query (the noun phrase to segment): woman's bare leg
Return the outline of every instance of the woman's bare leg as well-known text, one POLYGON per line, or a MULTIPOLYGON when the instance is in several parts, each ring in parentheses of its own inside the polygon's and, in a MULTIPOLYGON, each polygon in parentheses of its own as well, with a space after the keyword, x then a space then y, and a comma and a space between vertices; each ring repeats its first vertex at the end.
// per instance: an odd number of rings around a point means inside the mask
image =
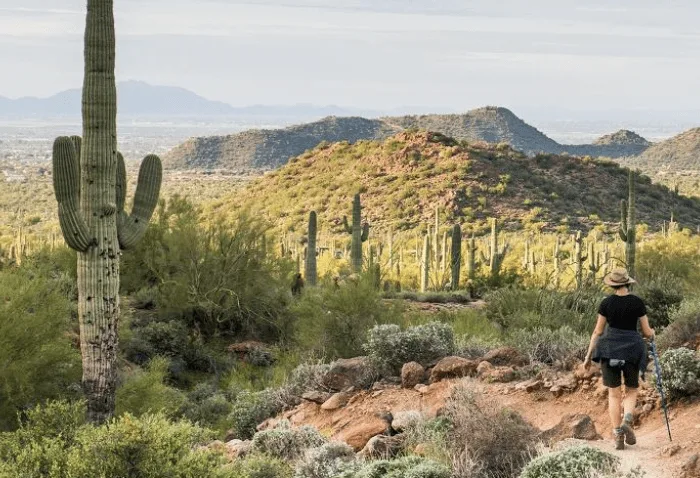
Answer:
POLYGON ((626 387, 624 400, 623 403, 624 413, 627 417, 628 413, 631 416, 635 410, 637 401, 638 393, 638 388, 632 388, 626 387))
POLYGON ((621 424, 622 420, 622 410, 621 406, 622 402, 622 398, 621 387, 617 387, 608 389, 609 413, 613 430, 619 428, 621 424))

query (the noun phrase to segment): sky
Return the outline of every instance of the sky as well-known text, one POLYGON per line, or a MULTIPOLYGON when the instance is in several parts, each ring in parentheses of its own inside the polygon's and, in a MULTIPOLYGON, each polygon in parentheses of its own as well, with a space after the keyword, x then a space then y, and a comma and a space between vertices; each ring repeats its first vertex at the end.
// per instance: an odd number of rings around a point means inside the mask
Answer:
MULTIPOLYGON (((236 105, 307 103, 376 109, 415 106, 464 110, 489 104, 530 112, 641 110, 700 111, 700 95, 696 94, 700 79, 700 2, 692 0, 358 0, 115 0, 117 43, 117 79, 185 87, 205 97, 236 105)), ((0 96, 45 96, 81 85, 85 0, 0 0, 0 96)))

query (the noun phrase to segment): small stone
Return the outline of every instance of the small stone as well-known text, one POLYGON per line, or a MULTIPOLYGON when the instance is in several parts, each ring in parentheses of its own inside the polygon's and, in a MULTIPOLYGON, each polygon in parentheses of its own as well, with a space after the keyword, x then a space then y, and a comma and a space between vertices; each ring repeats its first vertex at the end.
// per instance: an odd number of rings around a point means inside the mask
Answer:
POLYGON ((320 405, 327 401, 332 395, 329 393, 317 391, 311 391, 303 394, 302 399, 310 402, 315 403, 320 405))
POLYGON ((573 439, 594 440, 599 439, 600 437, 590 416, 583 414, 570 414, 563 417, 559 424, 552 428, 541 433, 540 437, 544 441, 550 444, 566 439, 573 438, 573 439))
POLYGON ((486 361, 481 361, 477 367, 476 371, 478 376, 483 376, 483 375, 488 373, 494 369, 494 367, 490 362, 486 361))
POLYGON ((331 411, 339 409, 343 407, 347 404, 351 397, 347 393, 340 392, 333 395, 325 402, 321 405, 321 409, 328 411, 331 411))
POLYGON ((403 365, 401 372, 401 384, 403 388, 413 388, 417 385, 422 383, 425 379, 425 368, 417 362, 410 362, 403 365))
POLYGON ((677 445, 671 445, 664 448, 661 452, 662 455, 667 457, 671 457, 675 455, 679 452, 681 451, 681 446, 676 444, 677 445))
POLYGON ((376 398, 383 394, 384 392, 384 390, 380 390, 373 392, 371 396, 372 398, 376 398))
POLYGON ((438 362, 432 370, 430 376, 430 383, 435 383, 447 379, 458 378, 475 375, 478 364, 476 361, 470 360, 455 356, 454 356, 444 358, 438 362))
POLYGON ((421 394, 424 394, 428 392, 429 391, 429 387, 427 385, 423 384, 419 384, 415 386, 414 389, 421 394))

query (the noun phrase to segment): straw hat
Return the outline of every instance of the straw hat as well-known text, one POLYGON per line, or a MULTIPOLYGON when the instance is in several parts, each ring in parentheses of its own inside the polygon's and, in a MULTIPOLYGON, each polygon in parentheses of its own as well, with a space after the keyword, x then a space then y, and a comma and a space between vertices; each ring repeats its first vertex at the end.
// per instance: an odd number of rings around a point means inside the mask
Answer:
POLYGON ((614 287, 618 286, 622 286, 636 283, 636 280, 630 277, 627 270, 623 268, 616 268, 609 274, 604 278, 604 283, 609 286, 614 287))

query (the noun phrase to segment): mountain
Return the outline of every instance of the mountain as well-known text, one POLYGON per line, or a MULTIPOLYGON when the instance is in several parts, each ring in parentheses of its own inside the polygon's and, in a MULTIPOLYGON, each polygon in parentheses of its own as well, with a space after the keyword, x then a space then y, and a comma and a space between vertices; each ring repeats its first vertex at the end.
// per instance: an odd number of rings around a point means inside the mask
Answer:
POLYGON ((629 159, 626 163, 634 167, 658 172, 663 171, 700 171, 700 128, 695 128, 686 131, 678 135, 653 145, 647 149, 637 157, 629 159))
MULTIPOLYGON (((279 229, 303 232, 310 210, 318 211, 321 229, 340 233, 343 215, 349 215, 353 194, 361 192, 365 216, 375 230, 408 230, 431 222, 436 207, 445 212, 447 223, 462 222, 469 228, 483 228, 488 217, 495 216, 509 222, 508 227, 541 224, 550 230, 561 226, 589 228, 595 223, 595 216, 610 224, 619 221, 619 203, 627 194, 627 170, 610 161, 585 160, 565 155, 540 155, 529 157, 504 145, 466 144, 437 133, 403 131, 383 141, 324 144, 295 158, 280 168, 264 175, 247 186, 218 202, 212 214, 226 213, 237 208, 245 208, 264 217, 279 229)), ((700 200, 678 196, 664 186, 654 184, 646 177, 639 177, 637 184, 637 210, 640 220, 656 227, 670 218, 672 208, 680 222, 693 227, 700 222, 700 200)))
POLYGON ((164 159, 168 168, 253 168, 262 167, 274 168, 285 164, 289 158, 300 154, 324 141, 350 141, 383 139, 401 130, 419 129, 440 133, 459 140, 482 141, 495 144, 505 143, 529 155, 544 153, 602 156, 615 158, 635 155, 647 148, 649 143, 634 133, 616 133, 600 139, 600 143, 589 145, 561 145, 522 120, 506 108, 494 107, 484 107, 462 114, 452 114, 386 117, 374 120, 357 117, 347 118, 329 117, 316 122, 282 129, 254 130, 227 136, 193 138, 169 152, 164 159))
POLYGON ((190 168, 219 168, 236 169, 259 168, 275 168, 290 158, 315 147, 322 142, 332 142, 347 141, 353 143, 359 140, 384 138, 396 132, 382 121, 355 117, 329 117, 320 121, 279 129, 255 129, 232 135, 191 138, 166 154, 163 159, 167 167, 179 169, 190 168))

